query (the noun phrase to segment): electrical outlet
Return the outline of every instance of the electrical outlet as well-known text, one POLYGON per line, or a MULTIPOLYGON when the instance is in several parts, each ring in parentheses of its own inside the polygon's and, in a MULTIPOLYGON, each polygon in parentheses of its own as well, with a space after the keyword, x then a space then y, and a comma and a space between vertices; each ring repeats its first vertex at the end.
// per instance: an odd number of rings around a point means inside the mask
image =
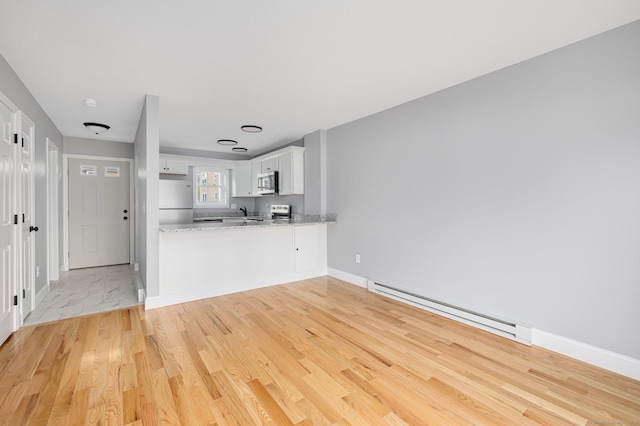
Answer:
POLYGON ((356 254, 355 257, 355 261, 356 263, 360 263, 361 259, 360 254, 356 254))
POLYGON ((231 209, 236 209, 237 208, 237 204, 231 204, 231 209))

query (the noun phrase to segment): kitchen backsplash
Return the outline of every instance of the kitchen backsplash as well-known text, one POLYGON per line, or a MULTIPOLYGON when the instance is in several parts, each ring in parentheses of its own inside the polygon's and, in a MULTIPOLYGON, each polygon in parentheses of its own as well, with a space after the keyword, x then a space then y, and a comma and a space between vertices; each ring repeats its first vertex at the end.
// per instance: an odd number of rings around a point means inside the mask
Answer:
POLYGON ((272 196, 262 196, 255 199, 255 210, 261 215, 270 215, 270 206, 273 204, 287 204, 291 206, 291 214, 304 214, 304 195, 274 195, 272 196))

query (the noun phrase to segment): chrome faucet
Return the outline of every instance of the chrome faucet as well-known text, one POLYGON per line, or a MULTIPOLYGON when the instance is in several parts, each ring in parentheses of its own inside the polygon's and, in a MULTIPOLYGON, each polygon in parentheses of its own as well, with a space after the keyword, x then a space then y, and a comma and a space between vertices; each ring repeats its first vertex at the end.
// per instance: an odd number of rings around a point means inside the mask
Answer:
POLYGON ((245 217, 247 216, 247 209, 246 207, 242 207, 241 206, 240 211, 242 211, 245 217))

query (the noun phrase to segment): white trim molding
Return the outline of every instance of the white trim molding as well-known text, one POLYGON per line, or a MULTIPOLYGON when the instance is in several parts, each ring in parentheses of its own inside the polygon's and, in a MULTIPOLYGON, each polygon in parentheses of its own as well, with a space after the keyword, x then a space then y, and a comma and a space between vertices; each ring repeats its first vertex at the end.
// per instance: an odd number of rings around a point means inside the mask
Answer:
POLYGON ((367 279, 339 270, 331 268, 328 268, 328 275, 346 282, 365 288, 367 288, 367 279))
POLYGON ((325 267, 320 267, 314 270, 297 273, 289 273, 278 276, 265 279, 247 280, 233 283, 233 289, 212 286, 207 283, 203 283, 192 290, 187 290, 177 293, 171 293, 150 297, 146 297, 145 304, 145 309, 151 309, 219 296, 271 286, 277 285, 319 277, 328 275, 325 267))
MULTIPOLYGON (((532 340, 532 344, 557 353, 625 376, 636 380, 640 380, 640 360, 597 347, 538 329, 531 328, 532 340)), ((331 268, 328 268, 328 275, 330 276, 361 287, 367 288, 367 279, 346 272, 331 268)))
POLYGON ((533 344, 552 351, 596 366, 640 381, 640 360, 610 351, 534 328, 533 331, 533 344))

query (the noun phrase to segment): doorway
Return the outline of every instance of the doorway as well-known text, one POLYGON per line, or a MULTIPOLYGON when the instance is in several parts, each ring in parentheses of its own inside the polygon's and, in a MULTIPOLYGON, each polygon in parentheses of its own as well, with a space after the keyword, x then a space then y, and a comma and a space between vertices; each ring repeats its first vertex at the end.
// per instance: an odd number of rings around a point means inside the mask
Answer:
POLYGON ((130 263, 132 254, 131 245, 132 218, 131 211, 131 162, 127 160, 90 157, 68 158, 68 252, 68 268, 73 269, 130 263))

